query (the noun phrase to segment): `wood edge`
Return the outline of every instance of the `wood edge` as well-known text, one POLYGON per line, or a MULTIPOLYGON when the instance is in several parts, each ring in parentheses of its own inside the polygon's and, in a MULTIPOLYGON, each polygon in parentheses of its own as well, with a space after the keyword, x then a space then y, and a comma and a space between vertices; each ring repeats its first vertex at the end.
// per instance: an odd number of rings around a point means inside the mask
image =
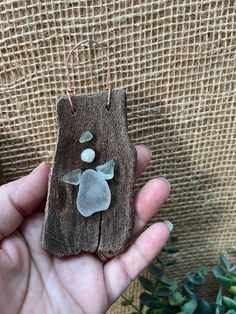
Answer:
POLYGON ((44 215, 44 219, 41 231, 40 239, 41 247, 48 252, 54 255, 61 256, 65 256, 63 255, 62 255, 57 252, 50 250, 46 244, 45 240, 45 236, 46 226, 48 218, 49 210, 48 211, 49 203, 49 199, 50 191, 51 187, 52 175, 54 169, 54 165, 57 151, 59 143, 59 135, 60 123, 58 111, 60 106, 64 99, 65 98, 60 98, 57 104, 57 124, 58 130, 57 128, 56 142, 56 146, 54 152, 54 156, 52 160, 52 164, 48 178, 47 201, 46 199, 46 201, 44 215))
POLYGON ((49 197, 49 193, 51 186, 51 179, 52 177, 53 165, 50 170, 50 172, 48 178, 48 185, 47 194, 47 198, 45 206, 44 215, 44 219, 41 231, 41 244, 42 248, 49 252, 46 245, 45 240, 45 234, 46 226, 48 215, 48 209, 49 197))

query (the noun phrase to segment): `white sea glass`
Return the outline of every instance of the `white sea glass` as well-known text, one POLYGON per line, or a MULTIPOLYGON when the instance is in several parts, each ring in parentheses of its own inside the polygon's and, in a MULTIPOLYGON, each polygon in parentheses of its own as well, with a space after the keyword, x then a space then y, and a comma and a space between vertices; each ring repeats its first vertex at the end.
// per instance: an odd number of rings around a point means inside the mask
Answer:
POLYGON ((115 161, 113 160, 111 160, 102 165, 96 167, 97 172, 106 180, 109 180, 113 178, 114 177, 114 173, 115 161))
POLYGON ((81 160, 85 162, 90 163, 94 161, 95 157, 95 151, 93 149, 89 148, 87 150, 86 148, 83 152, 82 150, 81 156, 81 160))
POLYGON ((105 179, 98 173, 95 170, 90 169, 83 171, 82 175, 79 189, 78 194, 76 200, 76 206, 79 211, 84 217, 88 217, 97 212, 106 210, 109 208, 111 200, 111 194, 110 189, 105 179))
POLYGON ((92 140, 93 139, 93 135, 90 131, 86 131, 82 133, 79 140, 80 143, 84 143, 92 140))
POLYGON ((81 169, 77 169, 75 170, 74 170, 64 175, 62 179, 63 182, 68 183, 74 185, 78 185, 80 184, 81 174, 82 176, 82 171, 81 169))

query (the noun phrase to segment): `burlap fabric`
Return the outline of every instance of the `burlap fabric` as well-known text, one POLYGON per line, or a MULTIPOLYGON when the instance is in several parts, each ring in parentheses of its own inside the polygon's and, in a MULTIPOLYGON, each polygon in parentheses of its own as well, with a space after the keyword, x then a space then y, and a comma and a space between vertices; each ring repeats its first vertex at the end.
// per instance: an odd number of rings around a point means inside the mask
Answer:
MULTIPOLYGON (((1 145, 0 156, 3 173, 2 181, 6 182, 25 174, 42 161, 50 161, 54 151, 57 131, 56 118, 56 103, 65 87, 65 56, 76 43, 91 37, 109 47, 113 87, 125 89, 127 93, 130 136, 135 143, 144 143, 149 146, 153 154, 151 165, 139 181, 140 186, 150 177, 161 175, 169 178, 172 184, 172 195, 160 214, 151 221, 167 218, 173 221, 181 249, 174 272, 179 279, 185 271, 194 270, 200 263, 211 265, 216 262, 218 251, 224 247, 225 251, 235 245, 236 218, 235 205, 236 151, 235 147, 236 111, 236 5, 234 0, 216 1, 173 0, 145 1, 141 0, 111 1, 66 1, 6 0, 0 2, 0 141, 1 145)), ((74 54, 72 76, 77 94, 102 90, 107 63, 100 50, 85 48, 74 54)), ((126 294, 137 296, 140 290, 136 282, 126 294)), ((109 313, 126 313, 118 302, 109 313)))

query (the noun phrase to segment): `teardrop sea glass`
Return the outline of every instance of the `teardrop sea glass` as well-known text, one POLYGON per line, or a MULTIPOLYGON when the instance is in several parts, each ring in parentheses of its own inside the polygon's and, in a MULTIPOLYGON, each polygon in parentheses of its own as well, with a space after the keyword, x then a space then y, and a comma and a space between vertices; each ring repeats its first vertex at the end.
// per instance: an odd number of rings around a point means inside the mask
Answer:
POLYGON ((84 217, 88 217, 97 212, 106 210, 109 208, 111 200, 111 194, 110 189, 105 179, 103 179, 95 170, 89 169, 82 173, 81 181, 78 193, 76 200, 76 206, 79 211, 84 217))
POLYGON ((79 185, 80 183, 82 172, 82 170, 81 169, 77 169, 75 170, 74 170, 64 175, 62 179, 63 182, 74 185, 79 185))
POLYGON ((114 177, 114 173, 115 161, 113 160, 111 160, 102 165, 96 167, 97 172, 106 180, 109 180, 113 178, 114 177))
POLYGON ((92 140, 93 139, 93 135, 90 131, 86 131, 82 133, 79 140, 80 143, 84 143, 92 140))

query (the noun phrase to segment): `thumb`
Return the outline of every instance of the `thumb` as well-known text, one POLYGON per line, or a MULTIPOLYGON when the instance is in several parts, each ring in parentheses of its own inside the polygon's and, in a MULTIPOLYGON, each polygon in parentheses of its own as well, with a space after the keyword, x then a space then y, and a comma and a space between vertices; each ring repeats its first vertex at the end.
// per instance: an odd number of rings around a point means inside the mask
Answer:
POLYGON ((47 185, 49 172, 50 168, 47 164, 43 163, 38 166, 35 170, 28 175, 19 179, 4 185, 0 187, 0 240, 14 232, 22 222, 24 218, 29 215, 35 210, 39 207, 46 197, 47 191, 47 185))

